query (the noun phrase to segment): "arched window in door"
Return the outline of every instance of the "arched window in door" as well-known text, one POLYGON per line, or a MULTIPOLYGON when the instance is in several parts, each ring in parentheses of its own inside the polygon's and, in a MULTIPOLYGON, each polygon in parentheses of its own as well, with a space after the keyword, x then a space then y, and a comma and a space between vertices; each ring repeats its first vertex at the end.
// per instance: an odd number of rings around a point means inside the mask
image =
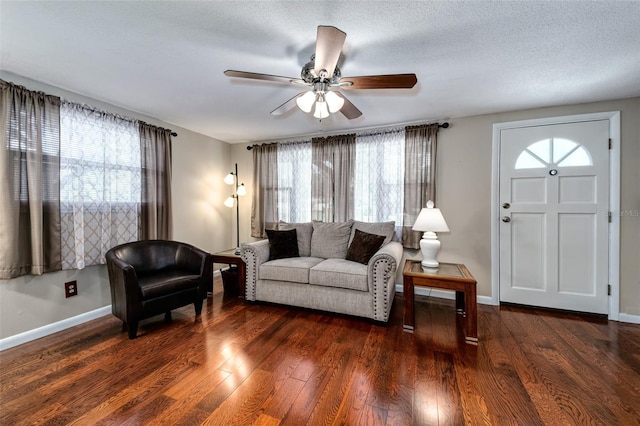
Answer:
POLYGON ((592 158, 588 150, 580 144, 571 140, 560 138, 551 138, 538 141, 528 146, 525 150, 521 152, 516 161, 515 169, 545 168, 551 166, 558 167, 593 166, 592 158))

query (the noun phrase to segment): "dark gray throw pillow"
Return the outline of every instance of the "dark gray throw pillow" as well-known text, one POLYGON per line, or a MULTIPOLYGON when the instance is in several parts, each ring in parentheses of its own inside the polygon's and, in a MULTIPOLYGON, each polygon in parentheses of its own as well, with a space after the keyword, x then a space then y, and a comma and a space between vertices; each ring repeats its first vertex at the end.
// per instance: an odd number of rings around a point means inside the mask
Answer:
POLYGON ((297 232, 295 228, 290 230, 266 230, 269 242, 269 260, 281 259, 284 258, 299 257, 299 252, 297 238, 297 232))
POLYGON ((355 232, 354 237, 349 248, 345 259, 348 260, 361 263, 366 265, 374 254, 379 250, 385 240, 385 236, 370 234, 356 229, 355 232))

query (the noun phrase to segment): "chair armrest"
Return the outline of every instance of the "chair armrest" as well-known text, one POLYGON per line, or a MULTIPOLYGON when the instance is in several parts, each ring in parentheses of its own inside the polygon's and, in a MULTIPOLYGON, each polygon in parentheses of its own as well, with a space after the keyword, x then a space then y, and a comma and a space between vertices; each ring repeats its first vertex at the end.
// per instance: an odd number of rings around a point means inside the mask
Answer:
POLYGON ((241 245, 241 257, 246 266, 245 299, 246 300, 255 301, 256 285, 258 278, 258 273, 260 265, 269 259, 269 240, 261 240, 255 242, 247 243, 241 245))
POLYGON ((203 299, 205 298, 210 287, 213 292, 213 264, 212 257, 209 253, 198 248, 187 244, 182 244, 178 249, 176 253, 176 268, 187 271, 195 275, 200 275, 200 281, 199 292, 203 299))
POLYGON ((402 259, 403 253, 403 248, 401 243, 392 241, 379 249, 370 260, 368 264, 368 276, 369 288, 373 295, 374 299, 374 319, 378 321, 387 322, 388 320, 395 294, 395 281, 396 271, 402 259))
POLYGON ((140 313, 132 306, 140 305, 141 296, 139 288, 137 275, 133 266, 117 257, 109 251, 105 255, 108 272, 112 301, 112 313, 126 322, 130 318, 134 317, 140 313))

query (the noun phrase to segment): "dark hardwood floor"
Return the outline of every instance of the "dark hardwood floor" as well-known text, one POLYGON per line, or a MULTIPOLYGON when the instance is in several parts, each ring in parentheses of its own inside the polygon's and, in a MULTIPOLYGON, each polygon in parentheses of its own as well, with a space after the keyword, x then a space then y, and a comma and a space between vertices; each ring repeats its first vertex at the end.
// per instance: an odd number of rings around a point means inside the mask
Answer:
POLYGON ((606 321, 600 318, 514 307, 478 306, 479 346, 465 344, 452 301, 420 299, 416 307, 416 333, 402 331, 402 300, 397 296, 388 327, 353 318, 273 305, 247 304, 236 298, 224 297, 218 280, 213 299, 209 298, 200 318, 194 319, 193 306, 174 311, 172 323, 164 323, 162 315, 142 322, 137 340, 129 340, 119 321, 109 316, 0 353, 0 425, 62 424, 165 425, 231 424, 284 425, 344 424, 349 425, 444 424, 575 425, 640 425, 640 326, 606 321))

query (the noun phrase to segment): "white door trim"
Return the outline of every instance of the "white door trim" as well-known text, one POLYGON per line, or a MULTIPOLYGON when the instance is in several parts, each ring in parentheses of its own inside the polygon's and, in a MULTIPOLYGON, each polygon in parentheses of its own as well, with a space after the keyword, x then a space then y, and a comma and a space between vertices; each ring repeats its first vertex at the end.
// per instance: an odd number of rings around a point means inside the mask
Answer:
POLYGON ((500 133, 504 129, 527 127, 566 123, 600 120, 609 120, 609 129, 612 145, 610 152, 610 168, 609 210, 612 214, 609 229, 609 283, 611 287, 611 294, 609 298, 609 310, 608 319, 619 321, 619 301, 620 255, 620 217, 619 213, 620 199, 620 111, 611 111, 607 112, 544 118, 500 123, 493 123, 492 165, 491 248, 491 269, 492 293, 491 300, 493 305, 500 305, 500 289, 499 226, 500 222, 499 197, 499 178, 500 166, 499 155, 500 133))

